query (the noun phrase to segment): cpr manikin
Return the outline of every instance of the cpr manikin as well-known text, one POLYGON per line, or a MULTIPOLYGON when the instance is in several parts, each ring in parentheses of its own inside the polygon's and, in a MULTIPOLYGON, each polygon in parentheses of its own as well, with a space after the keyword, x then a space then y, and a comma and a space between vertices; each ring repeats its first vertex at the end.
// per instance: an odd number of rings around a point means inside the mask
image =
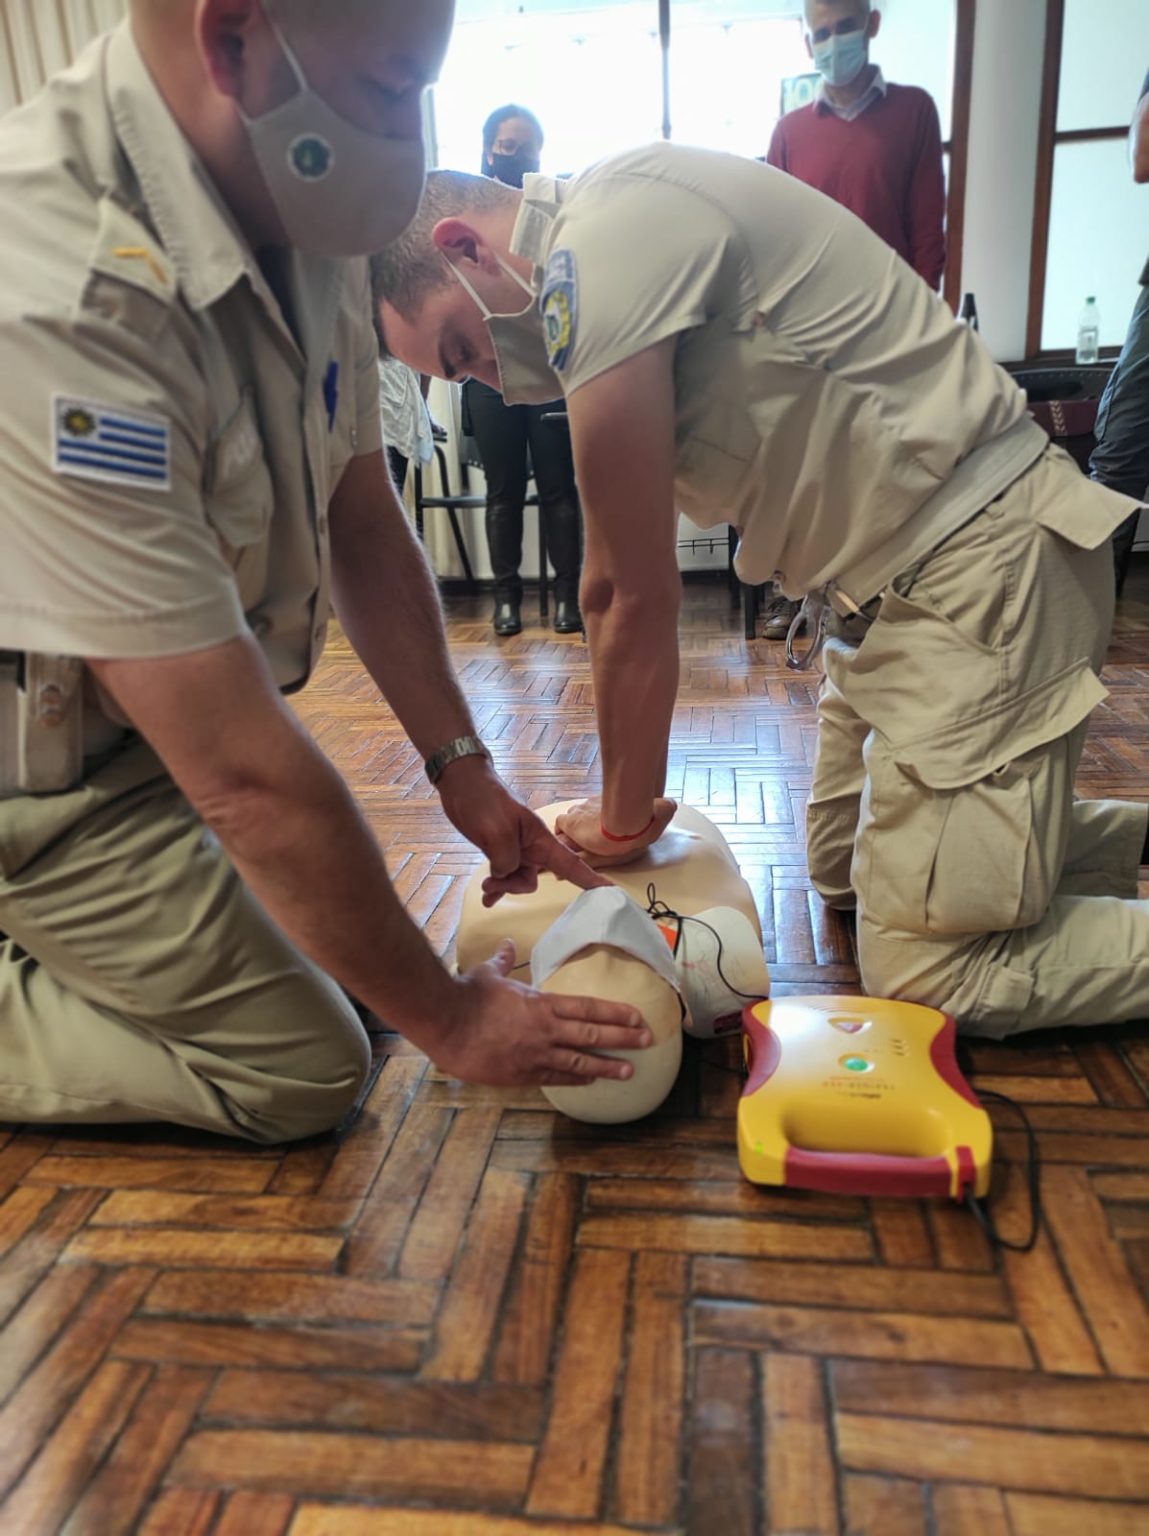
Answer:
MULTIPOLYGON (((609 870, 613 888, 581 893, 543 872, 535 893, 507 896, 491 909, 482 907, 483 866, 466 890, 457 941, 457 963, 463 971, 487 958, 502 938, 513 939, 517 953, 516 976, 546 991, 597 996, 632 1004, 642 1012, 655 1041, 648 1049, 627 1054, 636 1069, 631 1079, 543 1090, 550 1103, 575 1119, 599 1123, 623 1123, 656 1110, 672 1089, 681 1060, 683 1028, 702 1037, 736 1028, 744 1001, 767 996, 769 983, 754 899, 721 832, 700 812, 681 806, 666 833, 631 864, 609 870)), ((550 827, 572 801, 545 807, 538 813, 550 827)))

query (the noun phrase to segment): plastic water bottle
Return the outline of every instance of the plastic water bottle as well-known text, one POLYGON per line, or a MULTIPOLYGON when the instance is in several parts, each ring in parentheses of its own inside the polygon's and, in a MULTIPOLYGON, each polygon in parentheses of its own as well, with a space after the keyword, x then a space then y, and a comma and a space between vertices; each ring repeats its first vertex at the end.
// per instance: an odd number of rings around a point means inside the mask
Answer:
POLYGON ((1078 365, 1092 365, 1097 363, 1099 359, 1100 316, 1095 297, 1089 296, 1080 316, 1078 330, 1075 360, 1078 365))

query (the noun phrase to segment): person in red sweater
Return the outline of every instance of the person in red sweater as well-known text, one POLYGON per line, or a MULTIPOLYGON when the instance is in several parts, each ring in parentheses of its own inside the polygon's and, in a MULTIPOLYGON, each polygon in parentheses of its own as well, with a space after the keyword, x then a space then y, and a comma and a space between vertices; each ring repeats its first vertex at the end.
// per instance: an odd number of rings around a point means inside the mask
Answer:
MULTIPOLYGON (((933 99, 921 88, 886 83, 879 67, 869 62, 869 44, 878 34, 881 17, 868 0, 805 0, 806 47, 823 78, 815 102, 786 114, 776 125, 766 161, 828 195, 854 213, 901 255, 935 291, 939 287, 946 259, 944 224, 944 178, 939 117, 933 99)), ((768 639, 784 639, 799 606, 779 594, 766 607, 763 632, 768 639)))
POLYGON ((869 42, 878 35, 881 17, 867 0, 806 0, 807 48, 823 78, 816 101, 783 116, 775 130, 766 159, 849 208, 888 243, 936 290, 945 266, 944 179, 939 117, 931 96, 918 87, 889 84, 869 58, 869 42))

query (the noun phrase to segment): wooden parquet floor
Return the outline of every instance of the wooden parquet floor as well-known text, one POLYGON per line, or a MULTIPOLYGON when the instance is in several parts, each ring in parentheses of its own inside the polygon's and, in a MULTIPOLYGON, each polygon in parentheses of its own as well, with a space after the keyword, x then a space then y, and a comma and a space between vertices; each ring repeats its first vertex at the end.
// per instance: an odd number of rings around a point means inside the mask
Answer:
MULTIPOLYGON (((0 1531, 5 1536, 614 1536, 637 1531, 717 1536, 1130 1536, 1149 1530, 1149 1035, 1138 1025, 973 1049, 974 1082, 1024 1102, 1042 1143, 1047 1227, 1029 1256, 991 1252, 969 1214, 943 1205, 764 1192, 740 1180, 732 1138, 738 1081, 731 1042, 690 1047, 679 1084, 662 1114, 634 1128, 597 1130, 563 1120, 537 1094, 475 1090, 444 1079, 398 1037, 377 1036, 378 1073, 361 1114, 341 1136, 271 1151, 158 1129, 74 1134, 0 1129, 0 1531)), ((722 823, 758 896, 776 990, 837 989, 857 982, 847 929, 820 908, 805 876, 800 823, 814 740, 812 684, 786 673, 777 644, 744 644, 720 587, 690 586, 683 615, 683 683, 671 751, 671 790, 722 823)), ((448 949, 475 854, 443 822, 412 753, 337 636, 299 709, 358 793, 410 908, 436 945, 448 949)), ((454 652, 480 726, 508 780, 538 805, 593 785, 596 747, 584 647, 535 628, 497 645, 477 605, 451 603, 454 652)), ((1149 581, 1124 605, 1082 778, 1083 792, 1149 797, 1149 581)), ((999 1115, 996 1204, 1006 1231, 1023 1227, 1022 1132, 999 1115)))

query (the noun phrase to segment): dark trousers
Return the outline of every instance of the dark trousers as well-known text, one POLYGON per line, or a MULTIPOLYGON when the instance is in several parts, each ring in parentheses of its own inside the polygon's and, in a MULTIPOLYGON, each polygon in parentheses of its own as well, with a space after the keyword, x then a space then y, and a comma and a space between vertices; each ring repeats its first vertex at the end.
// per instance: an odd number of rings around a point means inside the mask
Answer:
MULTIPOLYGON (((1111 375, 1099 407, 1095 431, 1098 442, 1089 462, 1092 477, 1107 487, 1139 499, 1144 497, 1149 486, 1149 286, 1143 286, 1134 309, 1124 347, 1111 375)), ((1134 540, 1139 514, 1135 514, 1119 527, 1112 538, 1119 581, 1134 540)))
POLYGON ((389 471, 397 494, 402 498, 408 467, 408 458, 393 446, 387 446, 386 453, 389 471))
POLYGON ((542 415, 562 405, 507 406, 498 392, 472 379, 464 387, 466 409, 487 482, 486 528, 497 598, 520 600, 523 517, 528 477, 528 449, 538 491, 547 549, 556 574, 555 593, 558 600, 577 601, 581 559, 581 522, 569 435, 562 423, 543 422, 542 415))

